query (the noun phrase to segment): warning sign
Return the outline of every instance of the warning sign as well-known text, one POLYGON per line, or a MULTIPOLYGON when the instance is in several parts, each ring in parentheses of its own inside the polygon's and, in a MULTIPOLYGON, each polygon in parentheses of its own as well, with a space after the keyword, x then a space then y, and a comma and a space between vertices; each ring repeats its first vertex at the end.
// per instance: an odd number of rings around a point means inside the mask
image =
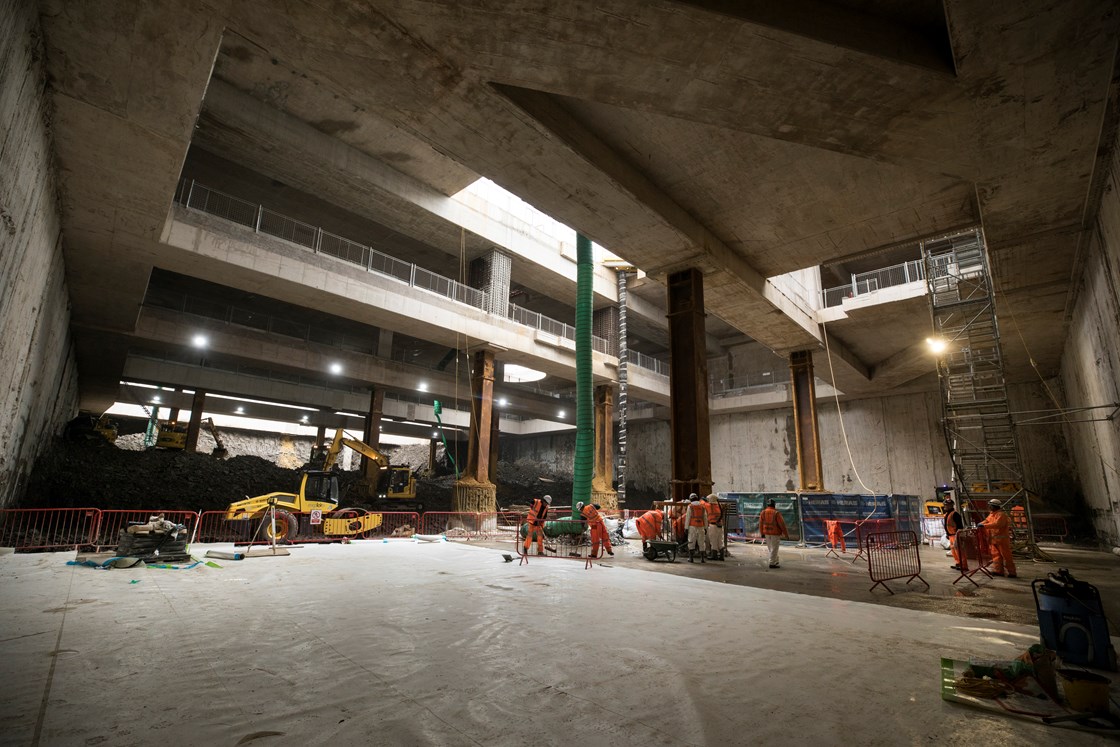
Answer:
POLYGON ((318 525, 322 524, 323 519, 321 510, 312 510, 310 514, 310 525, 318 525))

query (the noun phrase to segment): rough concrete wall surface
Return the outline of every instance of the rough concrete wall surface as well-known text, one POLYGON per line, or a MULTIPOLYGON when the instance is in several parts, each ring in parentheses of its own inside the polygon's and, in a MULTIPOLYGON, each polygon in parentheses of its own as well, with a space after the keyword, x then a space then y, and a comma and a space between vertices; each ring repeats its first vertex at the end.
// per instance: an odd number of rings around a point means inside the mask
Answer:
POLYGON ((1041 422, 1034 420, 1047 414, 1043 410, 1054 410, 1062 405, 1062 382, 1056 379, 1008 386, 1009 407, 1017 424, 1016 437, 1023 468, 1025 486, 1045 498, 1047 510, 1063 510, 1078 515, 1084 515, 1086 510, 1077 485, 1076 465, 1071 454, 1064 429, 1056 418, 1041 422))
MULTIPOLYGON (((841 402, 840 409, 853 458, 848 458, 834 401, 826 399, 817 401, 824 478, 827 489, 836 492, 866 492, 859 479, 873 492, 932 495, 934 485, 952 481, 951 466, 938 423, 940 408, 937 392, 841 402)), ((784 408, 713 417, 712 422, 712 450, 713 478, 716 491, 781 491, 797 489, 798 479, 792 409, 784 408)))
POLYGON ((0 0, 0 87, 0 311, 0 460, 0 507, 18 501, 32 466, 52 435, 73 415, 76 405, 76 373, 69 330, 69 305, 61 247, 61 232, 48 124, 50 117, 42 59, 42 43, 35 3, 21 0, 0 0))
POLYGON ((503 440, 501 444, 501 461, 515 462, 526 460, 536 462, 543 467, 560 474, 571 474, 574 468, 574 433, 544 435, 535 437, 503 440))
MULTIPOLYGON (((1061 375, 1067 407, 1097 406, 1120 402, 1120 235, 1120 153, 1114 152, 1110 177, 1106 185, 1097 222, 1097 231, 1089 251, 1071 320, 1069 333, 1061 362, 1061 375)), ((1120 417, 1110 421, 1071 423, 1066 426, 1067 438, 1076 464, 1082 490, 1099 537, 1115 546, 1120 542, 1120 417)), ((1104 417, 1110 410, 1096 410, 1068 416, 1070 421, 1104 417)))

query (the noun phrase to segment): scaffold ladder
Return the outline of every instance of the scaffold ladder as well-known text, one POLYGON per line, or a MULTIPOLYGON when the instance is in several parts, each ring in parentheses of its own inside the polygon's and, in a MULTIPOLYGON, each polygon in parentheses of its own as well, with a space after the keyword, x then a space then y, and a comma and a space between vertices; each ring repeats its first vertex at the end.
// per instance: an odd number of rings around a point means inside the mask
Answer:
POLYGON ((971 524, 983 519, 987 500, 998 499, 1011 518, 1017 545, 1025 543, 1031 554, 1037 554, 1030 514, 1029 495, 1024 486, 1022 465, 1007 394, 994 293, 982 230, 976 229, 922 243, 931 315, 936 338, 946 345, 937 362, 942 408, 942 426, 953 466, 961 511, 971 524))

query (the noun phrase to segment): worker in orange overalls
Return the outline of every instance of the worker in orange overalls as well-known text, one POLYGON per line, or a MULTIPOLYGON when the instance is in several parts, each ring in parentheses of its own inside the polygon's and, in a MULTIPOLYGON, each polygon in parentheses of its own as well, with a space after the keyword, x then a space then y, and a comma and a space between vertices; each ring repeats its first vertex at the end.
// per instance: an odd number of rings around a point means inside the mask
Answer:
POLYGON ((598 512, 601 507, 597 504, 586 504, 582 502, 577 502, 577 510, 587 523, 590 533, 592 548, 590 554, 590 558, 596 558, 600 556, 599 549, 601 544, 609 556, 614 555, 602 515, 598 512))
POLYGON ((705 563, 705 557, 707 541, 706 537, 708 521, 707 503, 701 500, 695 492, 689 495, 690 503, 685 509, 686 522, 688 529, 688 535, 687 544, 690 562, 694 562, 694 549, 699 552, 701 561, 705 563))
POLYGON ((957 542, 957 532, 963 528, 963 520, 960 513, 956 511, 954 501, 950 498, 946 498, 943 503, 944 525, 946 535, 950 543, 950 548, 955 563, 950 567, 955 570, 968 570, 967 563, 962 564, 957 542))
POLYGON ((759 515, 759 530, 769 549, 769 569, 781 568, 778 556, 781 538, 789 539, 787 528, 781 515, 776 509, 776 501, 771 497, 767 502, 767 506, 759 515))
POLYGON ((1010 518, 1002 509, 1002 505, 998 499, 991 499, 989 503, 990 512, 988 517, 979 525, 985 528, 990 549, 992 553, 992 574, 1001 576, 1005 575, 1010 578, 1017 578, 1016 568, 1012 555, 1010 518))
POLYGON ((841 548, 841 552, 846 554, 846 542, 843 530, 838 521, 832 520, 826 520, 825 522, 828 534, 828 539, 829 543, 834 550, 838 544, 841 548))
POLYGON ((724 548, 724 536, 722 510, 717 495, 713 493, 707 497, 707 513, 708 517, 707 538, 710 559, 722 559, 724 548))
POLYGON ((552 500, 549 494, 540 499, 533 499, 527 521, 528 525, 525 539, 523 545, 524 555, 528 555, 530 547, 535 536, 537 544, 537 555, 544 555, 544 540, 545 534, 544 527, 548 509, 552 500))
POLYGON ((643 542, 643 552, 646 548, 646 542, 657 539, 660 535, 664 518, 662 511, 654 509, 646 512, 639 516, 635 521, 635 525, 643 542))

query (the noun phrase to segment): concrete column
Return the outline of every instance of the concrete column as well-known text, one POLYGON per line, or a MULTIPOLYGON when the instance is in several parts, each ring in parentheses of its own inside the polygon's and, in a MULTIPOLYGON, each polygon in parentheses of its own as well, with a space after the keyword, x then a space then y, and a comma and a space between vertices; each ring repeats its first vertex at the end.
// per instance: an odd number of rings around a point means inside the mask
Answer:
POLYGON ((800 486, 800 491, 825 492, 824 487, 815 394, 815 383, 811 351, 798 351, 790 355, 791 384, 800 486))
POLYGON ((376 354, 377 358, 392 359, 393 331, 379 327, 377 343, 376 354))
MULTIPOLYGON (((363 439, 364 443, 379 449, 380 443, 380 424, 383 412, 384 389, 380 387, 373 387, 370 392, 370 400, 369 407, 363 430, 363 439)), ((364 475, 375 484, 381 469, 367 457, 361 456, 361 469, 364 475)))
POLYGON ((325 425, 318 425, 313 447, 313 451, 317 451, 323 448, 324 445, 326 428, 325 425))
POLYGON ((613 511, 618 509, 618 495, 613 488, 613 470, 614 444, 613 411, 614 393, 612 384, 598 385, 595 390, 595 431, 594 468, 591 491, 592 501, 599 504, 605 510, 613 511))
POLYGON ((206 393, 200 390, 196 390, 193 399, 191 413, 188 425, 186 440, 185 451, 192 452, 196 452, 200 430, 203 411, 205 403, 206 393))
POLYGON ((494 355, 492 351, 482 350, 475 353, 471 378, 472 400, 467 465, 455 487, 455 511, 476 512, 492 512, 496 510, 496 487, 489 479, 491 425, 493 410, 494 355))
POLYGON ((708 380, 704 318, 703 275, 698 269, 691 268, 669 274, 667 291, 670 346, 670 411, 672 466, 670 493, 673 500, 684 500, 691 492, 706 496, 712 488, 708 396, 708 380))

